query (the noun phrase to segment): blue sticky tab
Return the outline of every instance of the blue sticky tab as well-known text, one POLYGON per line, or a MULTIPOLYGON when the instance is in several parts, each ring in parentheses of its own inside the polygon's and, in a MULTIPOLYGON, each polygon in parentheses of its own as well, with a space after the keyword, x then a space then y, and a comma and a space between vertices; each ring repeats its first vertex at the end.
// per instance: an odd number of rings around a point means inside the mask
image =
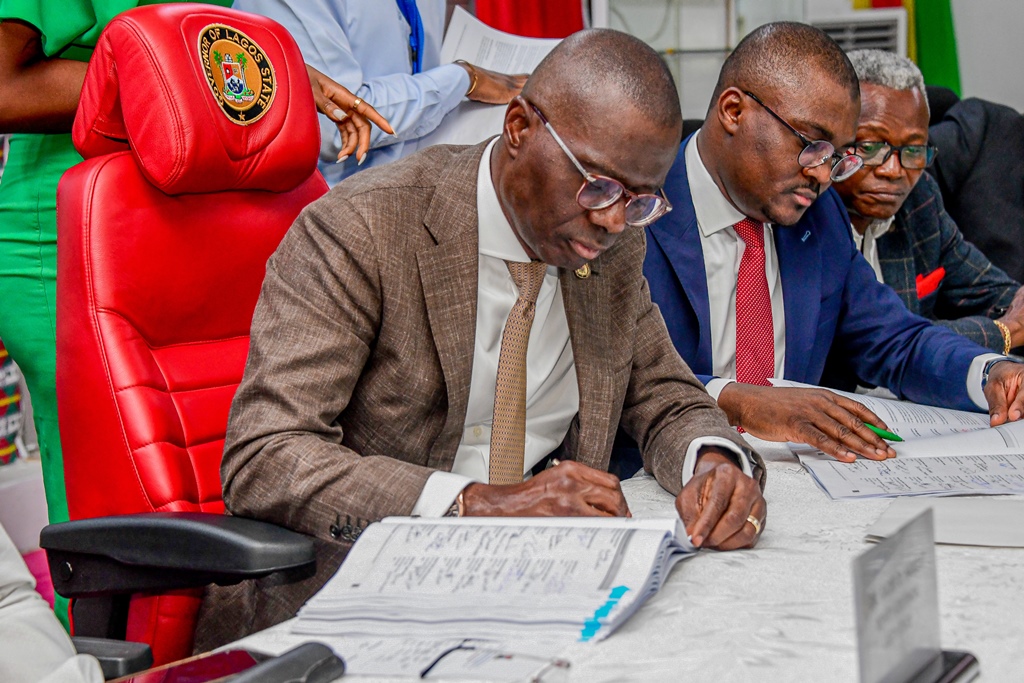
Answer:
POLYGON ((594 615, 584 623, 580 637, 580 642, 586 642, 592 639, 600 630, 602 625, 600 620, 608 616, 612 610, 629 589, 627 586, 619 586, 612 589, 609 594, 609 599, 595 610, 594 615))

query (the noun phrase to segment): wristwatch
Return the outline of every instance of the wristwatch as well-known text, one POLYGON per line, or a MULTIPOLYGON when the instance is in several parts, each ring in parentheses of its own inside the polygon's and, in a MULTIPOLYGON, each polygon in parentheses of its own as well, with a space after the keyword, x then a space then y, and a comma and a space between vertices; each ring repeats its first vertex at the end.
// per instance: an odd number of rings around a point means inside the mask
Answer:
POLYGON ((464 509, 463 490, 457 496, 450 507, 444 515, 446 517, 459 517, 463 516, 464 509))
POLYGON ((1024 364, 1024 359, 1013 356, 1003 356, 998 358, 994 358, 986 362, 983 368, 981 381, 982 390, 986 386, 991 369, 997 364, 1001 362, 1010 362, 1020 364, 1024 364))

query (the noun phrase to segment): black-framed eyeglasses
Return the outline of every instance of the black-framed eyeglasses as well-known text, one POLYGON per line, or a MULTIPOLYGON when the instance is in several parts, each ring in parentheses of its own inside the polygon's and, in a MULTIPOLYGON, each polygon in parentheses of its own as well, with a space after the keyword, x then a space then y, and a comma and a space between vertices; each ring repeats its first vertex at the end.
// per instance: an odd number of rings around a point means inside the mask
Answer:
POLYGON ((883 141, 857 141, 854 145, 857 155, 861 157, 865 166, 879 166, 885 164, 892 154, 897 153, 900 163, 905 169, 916 170, 922 170, 930 166, 938 152, 938 148, 929 144, 905 145, 901 146, 893 145, 883 141))
POLYGON ((849 178, 863 166, 864 160, 853 153, 840 154, 836 152, 835 147, 829 142, 824 140, 810 141, 783 118, 751 92, 742 91, 756 102, 790 131, 805 145, 798 157, 798 161, 803 168, 815 168, 832 159, 832 166, 830 175, 831 181, 840 182, 849 178))
POLYGON ((611 206, 625 195, 624 218, 626 224, 633 227, 645 227, 670 211, 672 207, 663 190, 659 190, 660 194, 638 194, 630 191, 619 181, 613 178, 588 172, 566 145, 537 106, 531 102, 530 106, 540 119, 553 138, 583 177, 584 181, 576 196, 576 200, 580 207, 586 210, 601 210, 611 206))

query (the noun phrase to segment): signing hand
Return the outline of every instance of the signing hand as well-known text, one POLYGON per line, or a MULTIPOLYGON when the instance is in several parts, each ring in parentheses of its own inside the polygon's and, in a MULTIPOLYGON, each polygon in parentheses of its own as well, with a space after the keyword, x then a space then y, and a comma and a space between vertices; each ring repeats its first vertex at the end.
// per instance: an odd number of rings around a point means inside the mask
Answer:
POLYGON ((866 422, 882 429, 888 429, 884 421, 862 404, 823 389, 764 387, 734 382, 725 386, 719 396, 718 404, 726 413, 734 426, 739 426, 756 437, 772 441, 789 441, 809 444, 843 462, 853 462, 858 455, 874 460, 896 457, 896 452, 880 437, 865 426, 866 422))
POLYGON ((1011 362, 999 362, 992 366, 984 389, 984 393, 990 408, 990 425, 994 427, 1005 423, 1019 420, 1024 414, 1024 392, 1020 389, 1024 381, 1024 365, 1011 362))
POLYGON ((743 472, 730 458, 717 449, 709 447, 703 449, 696 466, 694 475, 676 498, 676 508, 687 529, 694 546, 726 550, 752 547, 757 541, 766 521, 766 504, 757 483, 743 472), (748 516, 758 520, 760 529, 748 520, 748 516))
POLYGON ((570 461, 564 461, 523 482, 504 486, 495 486, 476 483, 468 485, 463 493, 464 515, 471 516, 631 516, 616 476, 570 461))
POLYGON ((469 100, 492 104, 506 104, 519 94, 528 78, 528 74, 509 75, 492 71, 464 62, 456 62, 466 70, 470 77, 471 92, 467 94, 469 100), (476 78, 476 85, 472 84, 476 78))
POLYGON ((394 131, 386 119, 381 115, 368 103, 361 100, 356 104, 357 97, 346 88, 307 64, 306 67, 317 109, 335 123, 342 136, 343 144, 337 159, 341 162, 356 151, 360 164, 370 148, 371 121, 382 130, 393 135, 394 131))

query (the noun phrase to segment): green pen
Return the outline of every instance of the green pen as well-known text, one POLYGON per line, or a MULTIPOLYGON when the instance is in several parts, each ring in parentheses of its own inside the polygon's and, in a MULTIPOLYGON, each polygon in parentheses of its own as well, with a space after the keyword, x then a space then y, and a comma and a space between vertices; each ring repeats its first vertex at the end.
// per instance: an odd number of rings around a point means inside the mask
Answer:
POLYGON ((867 423, 865 423, 865 426, 884 439, 895 442, 903 442, 902 438, 896 434, 867 423))

